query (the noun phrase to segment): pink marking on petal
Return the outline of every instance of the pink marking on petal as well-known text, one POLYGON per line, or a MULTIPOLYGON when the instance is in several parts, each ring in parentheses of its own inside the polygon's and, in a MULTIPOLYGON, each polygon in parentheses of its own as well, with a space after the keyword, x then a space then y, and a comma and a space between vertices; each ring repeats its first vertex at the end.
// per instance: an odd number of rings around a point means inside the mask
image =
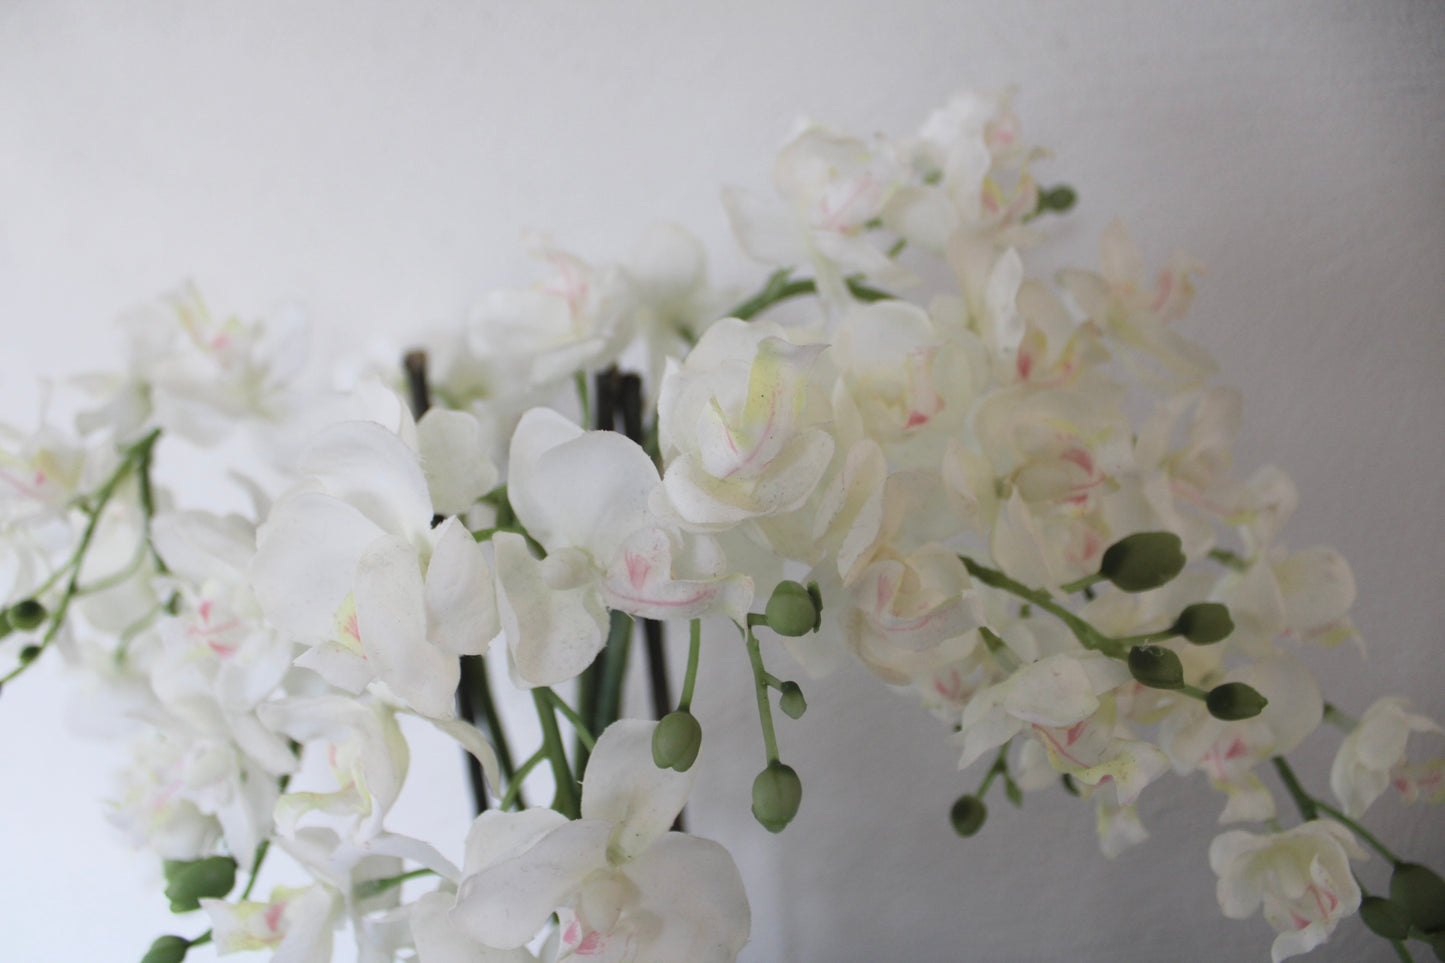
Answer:
POLYGON ((923 424, 930 420, 930 416, 917 411, 910 411, 905 422, 905 428, 913 428, 923 424))
POLYGON ((1223 758, 1227 760, 1240 758, 1248 753, 1248 749, 1242 739, 1235 738, 1228 747, 1225 752, 1223 758))
POLYGON ((1402 793, 1408 792, 1410 787, 1410 781, 1403 777, 1398 777, 1393 780, 1393 784, 1396 789, 1402 793))
POLYGON ((1082 720, 1066 730, 1066 745, 1072 746, 1082 735, 1088 724, 1088 720, 1082 720))
POLYGON ((1310 921, 1305 918, 1296 912, 1291 911, 1291 918, 1296 930, 1301 930, 1310 925, 1310 921))
POLYGON ((574 919, 567 927, 564 932, 562 938, 565 944, 570 946, 575 945, 579 940, 581 935, 580 924, 574 919))
POLYGON ((213 600, 207 599, 201 602, 198 607, 198 612, 202 621, 209 621, 213 605, 213 600))
POLYGON ((576 946, 575 953, 582 956, 599 955, 606 947, 606 943, 601 934, 592 931, 576 946))
POLYGON ((1086 769, 1090 767, 1069 753, 1058 741, 1050 730, 1037 724, 1033 724, 1033 729, 1045 739, 1057 754, 1081 769, 1086 769))
POLYGON ((651 560, 634 552, 625 552, 625 562, 629 580, 633 587, 641 589, 645 583, 652 568, 651 560))
POLYGON ((279 927, 287 905, 286 901, 281 901, 268 906, 263 915, 263 921, 268 930, 274 933, 279 932, 279 927))
POLYGON ((1027 351, 1021 350, 1018 355, 1016 361, 1018 375, 1021 380, 1027 380, 1032 370, 1035 363, 1035 359, 1031 353, 1027 351))
POLYGON ((207 642, 207 646, 213 653, 222 658, 229 658, 235 654, 238 648, 236 645, 222 643, 212 640, 207 642))

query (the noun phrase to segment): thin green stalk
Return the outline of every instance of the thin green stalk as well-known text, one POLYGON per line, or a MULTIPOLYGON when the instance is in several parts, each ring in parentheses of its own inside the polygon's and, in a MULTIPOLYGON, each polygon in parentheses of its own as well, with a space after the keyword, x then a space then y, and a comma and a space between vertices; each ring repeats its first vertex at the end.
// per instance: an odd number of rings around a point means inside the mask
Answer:
POLYGON ((1142 634, 1120 637, 1116 637, 1114 641, 1123 645, 1130 646, 1163 641, 1178 637, 1179 633, 1172 628, 1142 634))
POLYGON ((1316 799, 1315 804, 1319 811, 1344 825, 1360 837, 1383 857, 1393 865, 1397 865, 1403 861, 1380 842, 1376 837, 1357 822, 1323 801, 1316 799))
MULTIPOLYGON (((732 309, 730 316, 745 320, 750 320, 772 306, 795 297, 817 293, 817 285, 813 279, 787 280, 792 269, 782 269, 772 274, 759 292, 732 309)), ((865 285, 859 276, 850 276, 844 280, 851 294, 860 301, 871 302, 893 298, 893 294, 865 285)))
POLYGON ((1094 573, 1063 585, 1059 588, 1066 594, 1072 594, 1076 592, 1084 590, 1104 579, 1104 576, 1098 573, 1094 573))
POLYGON ((525 779, 535 767, 548 758, 546 749, 544 746, 522 763, 516 770, 508 782, 507 789, 500 802, 498 807, 500 811, 505 811, 516 805, 520 805, 522 785, 525 779))
POLYGON ((427 868, 419 868, 414 870, 388 877, 366 880, 358 884, 355 889, 355 895, 357 899, 369 899, 377 896, 412 879, 437 875, 434 870, 427 868))
POLYGON ((627 613, 614 610, 610 612, 609 633, 603 657, 603 672, 598 696, 596 716, 589 729, 600 733, 620 716, 621 696, 632 634, 633 620, 627 613))
POLYGON ((595 748, 595 738, 578 712, 573 709, 562 697, 549 687, 538 687, 551 703, 554 709, 562 713, 573 727, 575 734, 585 747, 589 753, 595 748))
POLYGON ((985 775, 976 794, 978 798, 982 799, 997 776, 1007 774, 1007 754, 1010 744, 1006 742, 999 750, 994 761, 985 775))
POLYGON ((749 626, 745 633, 747 651, 754 675, 755 693, 767 762, 770 764, 778 761, 779 755, 768 693, 767 672, 763 664, 758 640, 749 626))
POLYGON ((1084 647, 1091 650, 1100 651, 1118 658, 1127 657, 1116 642, 1097 630, 1089 623, 1057 603, 1047 591, 1028 587, 998 570, 984 566, 968 556, 960 556, 970 575, 987 585, 1007 591, 1023 600, 1052 614, 1066 625, 1084 647))
POLYGON ((570 819, 579 818, 580 810, 576 784, 567 759, 565 747, 551 703, 543 692, 534 688, 532 694, 543 736, 543 747, 553 772, 556 789, 552 808, 570 819))
POLYGON ((574 373, 574 381, 579 401, 581 412, 580 424, 586 426, 592 423, 591 406, 585 371, 580 370, 574 373))
MULTIPOLYGON (((61 570, 69 570, 70 574, 66 587, 50 618, 50 623, 39 644, 42 654, 59 634, 72 599, 77 595, 84 558, 99 526, 104 509, 125 477, 143 460, 148 459, 150 450, 161 435, 158 427, 125 450, 122 462, 97 492, 94 505, 88 509, 90 517, 72 554, 61 570)), ((15 678, 40 659, 38 652, 36 657, 24 662, 0 679, 0 687, 15 678)))
POLYGON ((1287 760, 1280 756, 1274 756, 1272 762, 1277 773, 1300 813, 1302 820, 1311 821, 1319 818, 1319 812, 1314 799, 1302 787, 1287 760))
POLYGON ((1323 720, 1347 733, 1353 731, 1359 724, 1355 718, 1343 712, 1337 707, 1330 703, 1324 704, 1323 720))
POLYGON ((701 619, 692 619, 690 625, 689 654, 682 691, 677 708, 682 711, 690 710, 700 658, 701 638, 701 619))

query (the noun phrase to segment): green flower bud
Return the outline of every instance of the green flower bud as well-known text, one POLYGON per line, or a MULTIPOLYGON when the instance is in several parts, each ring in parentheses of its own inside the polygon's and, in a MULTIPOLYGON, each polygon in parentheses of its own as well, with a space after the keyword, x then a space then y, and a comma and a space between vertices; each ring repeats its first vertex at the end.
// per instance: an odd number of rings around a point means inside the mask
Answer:
POLYGON ((1268 704, 1268 700, 1253 688, 1243 683, 1233 682, 1217 686, 1208 693, 1206 699, 1206 706, 1211 715, 1224 721, 1238 721, 1256 717, 1268 704))
POLYGON ((13 626, 9 623, 8 610, 0 609, 0 640, 9 635, 13 630, 13 626))
POLYGON ((801 780, 793 768, 774 760, 756 777, 752 789, 752 813, 759 823, 771 833, 780 833, 795 816, 800 806, 802 791, 801 780))
POLYGON ((1172 630, 1182 636, 1188 641, 1197 645, 1207 645, 1221 641, 1229 636, 1234 630, 1234 625, 1227 606, 1217 602, 1202 602, 1187 606, 1180 614, 1173 625, 1172 630))
POLYGON ((795 581, 784 580, 775 588, 765 608, 765 615, 769 627, 780 635, 795 637, 816 631, 820 623, 821 609, 807 588, 795 581))
POLYGON ((1441 961, 1445 961, 1445 929, 1428 935, 1428 941, 1437 960, 1441 961))
POLYGON ((987 807, 981 799, 971 794, 965 794, 956 800, 950 810, 950 818, 954 831, 963 837, 970 837, 976 834, 987 819, 987 807))
POLYGON ((657 725, 652 740, 652 753, 655 764, 660 768, 685 772, 691 768, 698 755, 703 735, 700 722, 687 710, 677 710, 665 716, 657 725))
POLYGON ((41 646, 37 645, 27 645, 22 648, 18 655, 19 662, 23 665, 27 665, 32 662, 40 655, 43 650, 41 646))
POLYGON ((190 947, 190 941, 182 937, 174 935, 165 935, 156 939, 142 959, 140 963, 181 963, 185 958, 190 947))
POLYGON ((1163 586, 1179 574, 1186 562, 1180 537, 1171 532, 1136 532, 1109 546, 1102 557, 1099 573, 1120 589, 1127 592, 1142 592, 1163 586))
POLYGON ((1134 645, 1128 654, 1128 665, 1133 678, 1146 687, 1162 689, 1181 689, 1184 685, 1183 666, 1177 654, 1164 646, 1154 644, 1134 645))
POLYGON ((1378 935, 1391 940, 1403 940, 1409 937, 1410 920, 1404 909, 1391 900, 1375 896, 1369 896, 1362 900, 1359 911, 1361 917, 1369 929, 1378 935))
POLYGON ((1058 185, 1041 193, 1039 199, 1039 207, 1043 210, 1050 210, 1062 213, 1071 209, 1077 201, 1076 191, 1068 185, 1058 185))
POLYGON ((791 718, 796 720, 806 712, 807 704, 801 689, 796 682, 786 681, 781 684, 779 705, 782 711, 791 718))
POLYGON ((215 856, 188 862, 166 861, 165 874, 168 884, 164 893, 171 902, 171 911, 177 913, 189 912, 199 908, 199 900, 203 898, 224 898, 235 885, 236 861, 229 856, 215 856))
POLYGON ((18 630, 25 631, 35 629, 43 623, 48 615, 46 608, 40 603, 34 599, 27 599, 13 605, 8 611, 7 616, 9 624, 18 630))
POLYGON ((1426 866, 1414 863, 1399 863, 1395 868, 1390 881, 1390 898, 1404 910, 1412 924, 1427 934, 1433 934, 1445 930, 1445 880, 1426 866))

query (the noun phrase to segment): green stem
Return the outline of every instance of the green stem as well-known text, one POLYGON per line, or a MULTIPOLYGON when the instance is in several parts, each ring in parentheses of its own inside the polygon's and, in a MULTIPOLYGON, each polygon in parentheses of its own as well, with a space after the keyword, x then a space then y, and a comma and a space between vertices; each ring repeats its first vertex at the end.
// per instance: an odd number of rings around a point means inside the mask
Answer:
POLYGON ((1340 710, 1332 704, 1326 703, 1324 707, 1323 720, 1348 733, 1354 730, 1359 725, 1358 720, 1340 710))
POLYGON ((678 709, 682 711, 690 710, 700 658, 701 638, 701 619, 693 619, 690 623, 689 653, 682 690, 678 705, 678 709))
POLYGON ((1272 762, 1277 773, 1300 813, 1302 820, 1311 821, 1319 818, 1319 812, 1314 799, 1302 787, 1287 760, 1280 756, 1274 756, 1272 762))
POLYGON ((1083 619, 1057 603, 1047 591, 1040 589, 1032 589, 1015 580, 999 570, 987 567, 967 556, 960 557, 970 575, 987 585, 1007 591, 1029 603, 1050 613, 1063 622, 1086 649, 1103 652, 1116 658, 1127 659, 1127 654, 1116 641, 1104 635, 1083 619))
MULTIPOLYGON (((776 304, 795 297, 817 293, 817 283, 811 279, 787 280, 792 269, 782 269, 772 274, 759 292, 737 306, 730 312, 730 316, 745 320, 749 320, 776 304)), ((849 276, 845 281, 850 292, 860 301, 871 302, 894 298, 892 294, 863 284, 859 276, 849 276)))
POLYGON ((505 811, 515 805, 519 805, 521 798, 521 791, 523 782, 533 769, 543 761, 548 758, 546 748, 540 749, 521 764, 516 770, 508 782, 507 789, 499 804, 499 810, 505 811))
POLYGON ((1231 550, 1216 548, 1208 551, 1208 557, 1220 564, 1235 571, 1242 572, 1248 570, 1250 562, 1231 550))
POLYGON ((770 764, 778 761, 779 755, 768 693, 767 672, 763 664, 758 640, 749 627, 745 634, 747 651, 754 675, 755 693, 767 762, 770 764))
POLYGON ((609 620, 609 633, 604 652, 603 672, 598 697, 596 716, 591 727, 592 731, 599 733, 619 718, 622 692, 634 622, 629 614, 616 610, 611 610, 609 620))
MULTIPOLYGON (((50 623, 39 644, 42 654, 59 634, 72 599, 78 594, 80 576, 85 556, 99 526, 104 509, 125 477, 139 464, 148 463, 149 453, 162 433, 158 427, 125 450, 121 463, 96 493, 93 505, 88 509, 89 519, 70 558, 59 570, 71 572, 63 594, 49 617, 50 623)), ((38 652, 35 657, 21 664, 0 679, 0 687, 15 678, 40 659, 38 652)))
POLYGON ((592 421, 591 406, 588 390, 586 372, 580 370, 574 373, 574 381, 581 410, 581 418, 579 423, 584 426, 590 425, 592 421))
POLYGON ((543 692, 553 708, 562 713, 573 727, 576 735, 589 753, 595 748, 595 738, 581 717, 562 697, 549 687, 539 687, 539 691, 543 692))
POLYGON ((551 702, 541 690, 533 689, 532 694, 543 735, 543 747, 553 772, 556 789, 552 808, 570 819, 578 819, 580 814, 577 789, 567 758, 565 748, 551 702))
POLYGON ((1397 865, 1403 861, 1386 847, 1371 833, 1364 828, 1359 823, 1323 801, 1313 800, 1319 811, 1344 825, 1360 837, 1383 857, 1393 865, 1397 865))
POLYGON ((1178 637, 1179 633, 1171 628, 1153 632, 1130 636, 1116 637, 1114 641, 1127 646, 1163 641, 1173 638, 1178 637))
POLYGON ((1071 594, 1088 588, 1104 579, 1103 574, 1095 573, 1060 586, 1061 590, 1066 594, 1071 594))
POLYGON ((434 870, 427 868, 420 868, 394 876, 367 880, 358 884, 355 888, 355 897, 361 900, 373 898, 409 880, 431 875, 437 875, 434 870))
POLYGON ((1393 865, 1398 865, 1403 861, 1356 821, 1328 804, 1312 796, 1302 787, 1288 761, 1280 756, 1274 756, 1271 761, 1304 820, 1309 821, 1320 818, 1321 813, 1347 827, 1393 865))
POLYGON ((978 798, 982 799, 997 776, 1007 774, 1007 761, 1006 757, 1010 744, 1006 742, 999 750, 994 761, 985 775, 976 794, 978 798))

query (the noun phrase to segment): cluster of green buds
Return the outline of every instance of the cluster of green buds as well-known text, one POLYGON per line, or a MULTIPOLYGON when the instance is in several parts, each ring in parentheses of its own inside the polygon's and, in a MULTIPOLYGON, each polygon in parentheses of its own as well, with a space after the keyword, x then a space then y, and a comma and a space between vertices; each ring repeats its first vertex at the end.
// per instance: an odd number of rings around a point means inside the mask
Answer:
MULTIPOLYGON (((1143 686, 1167 690, 1188 690, 1179 654, 1157 641, 1178 636, 1195 645, 1213 645, 1231 636, 1235 627, 1228 608, 1220 602, 1193 603, 1183 609, 1168 629, 1154 634, 1151 640, 1133 645, 1126 656, 1132 677, 1143 686)), ((1187 561, 1179 536, 1169 532, 1140 532, 1121 539, 1104 552, 1097 578, 1109 581, 1122 591, 1136 593, 1156 589, 1172 581, 1183 569, 1187 561)), ((1255 689, 1241 682, 1224 683, 1202 694, 1210 715, 1225 721, 1240 721, 1258 716, 1269 701, 1255 689)))
POLYGON ((1390 882, 1388 898, 1373 896, 1364 898, 1360 907, 1360 915, 1368 927, 1377 934, 1389 940, 1398 941, 1414 938, 1428 941, 1438 959, 1445 960, 1445 880, 1432 870, 1418 863, 1400 862, 1395 865, 1390 882))

